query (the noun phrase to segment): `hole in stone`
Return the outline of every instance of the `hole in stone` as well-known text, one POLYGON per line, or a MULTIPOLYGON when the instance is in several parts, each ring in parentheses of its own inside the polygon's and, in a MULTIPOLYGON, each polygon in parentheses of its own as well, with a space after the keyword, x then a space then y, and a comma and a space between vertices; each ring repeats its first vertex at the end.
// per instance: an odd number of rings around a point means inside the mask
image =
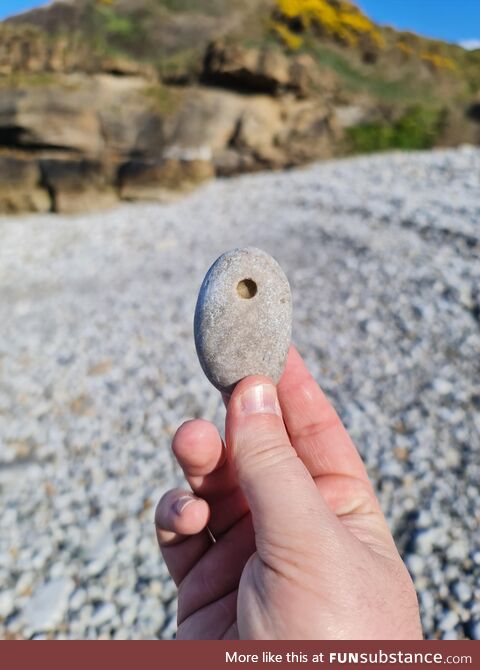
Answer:
POLYGON ((243 279, 238 283, 237 288, 237 292, 239 296, 243 299, 251 299, 256 295, 257 291, 257 284, 251 279, 243 279))

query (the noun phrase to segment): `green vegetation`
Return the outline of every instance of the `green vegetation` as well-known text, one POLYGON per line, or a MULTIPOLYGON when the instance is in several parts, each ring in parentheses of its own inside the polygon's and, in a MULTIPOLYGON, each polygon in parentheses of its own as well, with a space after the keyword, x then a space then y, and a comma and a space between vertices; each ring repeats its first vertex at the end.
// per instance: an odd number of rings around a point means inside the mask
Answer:
POLYGON ((142 16, 133 14, 121 13, 112 5, 90 0, 85 9, 84 19, 85 25, 84 35, 91 43, 96 53, 105 54, 119 54, 142 58, 148 53, 150 46, 150 37, 147 18, 147 14, 142 16))
POLYGON ((163 117, 168 117, 173 115, 178 109, 182 100, 182 92, 178 90, 173 90, 162 84, 156 84, 144 89, 143 93, 150 103, 151 109, 163 117))
POLYGON ((217 15, 225 13, 225 8, 226 4, 224 0, 159 0, 161 5, 165 6, 169 11, 179 13, 197 11, 213 15, 217 15))
POLYGON ((104 30, 107 36, 127 41, 137 36, 138 27, 130 17, 123 15, 117 13, 112 7, 103 5, 98 5, 94 8, 98 16, 98 22, 104 30))
POLYGON ((181 49, 172 54, 163 55, 155 63, 162 79, 166 81, 172 79, 183 80, 188 80, 194 77, 198 72, 203 56, 203 50, 196 48, 181 49))
POLYGON ((347 91, 367 93, 381 101, 411 103, 430 101, 434 96, 432 84, 424 83, 420 86, 416 80, 406 77, 399 79, 389 79, 382 74, 380 70, 372 66, 355 65, 347 56, 342 54, 338 48, 322 45, 310 39, 305 46, 305 51, 311 54, 319 64, 334 71, 347 91))
POLYGON ((41 87, 48 86, 57 82, 59 77, 52 73, 41 72, 37 73, 30 73, 16 72, 0 78, 0 89, 31 87, 41 87))
POLYGON ((440 109, 434 109, 418 106, 410 108, 397 122, 390 125, 382 123, 361 124, 348 130, 353 152, 364 153, 394 149, 417 150, 432 148, 442 129, 444 121, 444 111, 440 109))

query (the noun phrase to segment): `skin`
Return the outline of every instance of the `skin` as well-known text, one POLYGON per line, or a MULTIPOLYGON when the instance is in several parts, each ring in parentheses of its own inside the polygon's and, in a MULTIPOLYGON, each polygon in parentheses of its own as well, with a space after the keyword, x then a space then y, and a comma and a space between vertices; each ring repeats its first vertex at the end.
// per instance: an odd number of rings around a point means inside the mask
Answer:
POLYGON ((332 406, 309 373, 297 351, 292 346, 284 374, 277 388, 266 377, 248 377, 237 385, 227 405, 226 447, 213 424, 199 419, 180 426, 173 441, 173 450, 192 491, 176 489, 164 494, 155 513, 157 536, 165 560, 178 588, 178 639, 364 639, 422 639, 417 597, 409 575, 399 555, 358 452, 332 406))

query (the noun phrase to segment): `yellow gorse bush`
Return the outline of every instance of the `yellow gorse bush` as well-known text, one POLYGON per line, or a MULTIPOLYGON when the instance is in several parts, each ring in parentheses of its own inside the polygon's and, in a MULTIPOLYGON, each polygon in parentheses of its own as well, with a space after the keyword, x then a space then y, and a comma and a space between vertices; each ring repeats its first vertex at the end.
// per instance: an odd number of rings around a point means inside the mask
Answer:
POLYGON ((297 34, 292 31, 284 24, 278 21, 271 21, 270 26, 272 30, 280 39, 284 43, 286 47, 292 51, 297 51, 302 45, 302 38, 297 34))
POLYGON ((453 71, 457 69, 455 63, 449 58, 437 53, 421 53, 421 59, 436 70, 449 70, 453 71))
POLYGON ((277 5, 280 16, 288 21, 294 20, 299 21, 305 30, 314 27, 319 28, 328 35, 352 46, 356 45, 360 37, 368 37, 377 47, 382 47, 384 43, 382 36, 374 24, 353 4, 340 0, 276 0, 277 5))
POLYGON ((398 49, 407 56, 412 56, 414 53, 413 49, 407 44, 405 42, 399 41, 396 44, 397 49, 398 49))

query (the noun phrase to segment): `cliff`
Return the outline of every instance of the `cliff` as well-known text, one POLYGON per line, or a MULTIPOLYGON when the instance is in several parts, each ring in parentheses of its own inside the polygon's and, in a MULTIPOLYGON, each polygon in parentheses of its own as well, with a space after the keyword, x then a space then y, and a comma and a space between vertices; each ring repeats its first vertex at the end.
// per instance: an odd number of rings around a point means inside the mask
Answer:
POLYGON ((351 3, 338 0, 132 0, 81 0, 56 3, 12 18, 0 25, 0 211, 75 211, 126 199, 166 198, 215 175, 225 176, 246 171, 284 168, 327 157, 361 151, 455 145, 480 141, 480 53, 376 25, 351 3))

